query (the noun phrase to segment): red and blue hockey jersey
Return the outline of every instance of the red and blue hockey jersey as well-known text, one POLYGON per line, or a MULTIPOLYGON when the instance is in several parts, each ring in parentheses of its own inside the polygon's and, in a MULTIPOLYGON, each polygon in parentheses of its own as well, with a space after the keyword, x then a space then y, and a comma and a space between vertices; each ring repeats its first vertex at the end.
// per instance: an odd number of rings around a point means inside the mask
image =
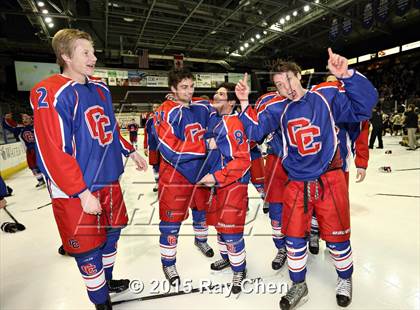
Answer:
POLYGON ((154 114, 153 123, 154 134, 158 141, 157 148, 163 158, 187 179, 190 183, 194 184, 202 178, 206 174, 204 162, 207 154, 206 144, 204 138, 210 117, 216 114, 215 110, 210 106, 209 101, 198 98, 193 98, 189 106, 184 106, 171 100, 166 100, 158 109, 154 114))
POLYGON ((97 80, 87 78, 85 84, 78 83, 62 75, 54 75, 40 82, 32 89, 30 97, 32 107, 34 111, 34 127, 37 146, 37 162, 49 183, 51 198, 64 198, 77 195, 88 188, 92 191, 96 191, 106 185, 118 180, 123 171, 122 154, 127 156, 135 150, 132 145, 121 137, 119 128, 115 118, 110 91, 105 84, 97 80))
POLYGON ((33 125, 29 125, 25 126, 23 125, 19 125, 13 120, 4 118, 2 124, 4 129, 5 129, 11 132, 16 136, 18 136, 20 141, 25 145, 26 150, 30 150, 35 148, 35 142, 34 129, 33 125))
POLYGON ((283 153, 283 165, 291 180, 309 181, 317 179, 326 172, 336 153, 338 145, 336 130, 336 123, 345 123, 358 122, 369 119, 373 107, 376 103, 378 97, 376 89, 362 74, 355 72, 350 78, 342 79, 340 85, 333 83, 323 83, 309 91, 298 101, 292 101, 275 97, 266 103, 265 108, 257 114, 254 109, 247 109, 241 113, 240 118, 252 140, 257 141, 280 127, 282 131, 283 153))
POLYGON ((226 115, 213 117, 210 121, 206 137, 214 137, 217 145, 217 149, 211 150, 208 155, 206 164, 209 166, 209 173, 213 174, 216 180, 216 186, 223 187, 237 181, 241 183, 249 184, 250 174, 249 170, 251 165, 249 142, 244 131, 243 125, 239 119, 237 114, 226 115))
POLYGON ((137 135, 137 130, 138 132, 139 125, 135 123, 129 123, 127 126, 127 130, 129 131, 130 135, 137 135))

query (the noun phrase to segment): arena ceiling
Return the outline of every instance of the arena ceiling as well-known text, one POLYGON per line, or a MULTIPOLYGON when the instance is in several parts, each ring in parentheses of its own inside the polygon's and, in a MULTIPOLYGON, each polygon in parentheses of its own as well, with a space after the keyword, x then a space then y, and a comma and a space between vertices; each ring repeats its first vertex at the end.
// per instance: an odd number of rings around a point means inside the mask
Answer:
POLYGON ((306 62, 319 60, 328 46, 332 46, 350 56, 356 56, 366 52, 372 52, 372 48, 385 48, 419 39, 420 9, 411 8, 402 18, 393 13, 396 0, 389 0, 390 13, 385 22, 381 23, 375 21, 369 29, 363 28, 363 11, 368 1, 357 0, 196 0, 43 0, 43 7, 36 0, 1 0, 0 5, 0 52, 17 54, 26 53, 47 53, 51 55, 50 41, 55 32, 60 28, 69 27, 83 29, 94 36, 97 54, 104 65, 129 65, 138 63, 135 56, 147 50, 152 63, 164 62, 166 57, 181 53, 197 62, 216 64, 228 69, 244 65, 255 68, 263 68, 268 59, 280 57, 306 62), (351 32, 347 35, 340 34, 331 41, 331 27, 334 19, 342 23, 345 19, 351 23, 351 32))

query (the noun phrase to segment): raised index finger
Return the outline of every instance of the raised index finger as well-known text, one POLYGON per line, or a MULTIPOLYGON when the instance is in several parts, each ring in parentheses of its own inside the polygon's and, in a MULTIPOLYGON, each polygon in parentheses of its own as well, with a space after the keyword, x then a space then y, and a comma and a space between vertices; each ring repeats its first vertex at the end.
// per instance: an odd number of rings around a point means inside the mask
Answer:
POLYGON ((331 58, 335 55, 334 54, 331 48, 328 48, 329 57, 331 58))

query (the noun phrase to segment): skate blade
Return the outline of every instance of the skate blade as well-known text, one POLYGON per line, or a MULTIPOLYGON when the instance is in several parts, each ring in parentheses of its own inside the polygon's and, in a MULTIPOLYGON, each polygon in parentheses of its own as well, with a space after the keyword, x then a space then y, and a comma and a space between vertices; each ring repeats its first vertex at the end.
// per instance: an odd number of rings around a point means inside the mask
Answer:
POLYGON ((294 308, 291 309, 296 309, 302 306, 307 302, 309 298, 308 299, 308 295, 305 296, 301 298, 301 299, 294 308))
POLYGON ((221 270, 212 270, 211 268, 210 274, 214 275, 227 274, 232 274, 232 271, 230 267, 227 267, 221 270))

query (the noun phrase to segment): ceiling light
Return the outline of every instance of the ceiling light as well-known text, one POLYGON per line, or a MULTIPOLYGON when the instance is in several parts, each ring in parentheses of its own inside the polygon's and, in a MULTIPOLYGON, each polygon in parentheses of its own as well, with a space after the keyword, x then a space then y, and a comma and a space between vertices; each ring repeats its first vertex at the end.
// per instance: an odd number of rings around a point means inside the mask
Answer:
POLYGON ((244 51, 244 47, 242 46, 240 46, 240 50, 243 51, 244 51))
POLYGON ((54 24, 52 23, 50 23, 48 24, 49 28, 53 28, 54 26, 54 24))
POLYGON ((247 41, 244 45, 245 48, 248 48, 249 47, 249 43, 247 41))
POLYGON ((214 35, 214 34, 218 33, 214 30, 213 31, 212 30, 210 34, 214 35))
POLYGON ((282 32, 282 29, 277 25, 279 24, 274 24, 270 26, 270 30, 277 32, 282 32))
POLYGON ((237 50, 233 52, 230 54, 230 56, 241 57, 243 56, 237 53, 239 52, 237 50))
POLYGON ((285 21, 289 21, 291 17, 289 16, 291 15, 287 15, 285 19, 287 20, 285 21))
POLYGON ((285 19, 283 18, 280 19, 280 24, 284 24, 285 23, 285 19))
POLYGON ((298 14, 297 10, 296 12, 295 10, 292 14, 293 16, 297 16, 298 14))
POLYGON ((49 13, 47 9, 43 9, 42 12, 44 14, 48 14, 49 13))
POLYGON ((44 19, 46 23, 51 23, 52 22, 52 18, 51 17, 47 17, 44 19))
POLYGON ((265 35, 268 33, 265 29, 263 32, 264 36, 265 35))
POLYGON ((41 7, 45 6, 45 3, 41 1, 38 1, 37 3, 39 7, 41 7))
MULTIPOLYGON (((256 39, 260 39, 261 37, 261 35, 260 34, 256 34, 255 38, 256 36, 256 39)), ((264 31, 264 35, 265 34, 268 32, 264 31)))
POLYGON ((305 5, 304 7, 304 11, 307 12, 310 10, 310 6, 309 5, 305 5))
POLYGON ((315 0, 315 4, 316 2, 318 5, 319 1, 320 0, 315 0))
POLYGON ((255 42, 255 39, 253 38, 249 39, 252 41, 250 42, 255 42))
POLYGON ((123 20, 127 22, 134 22, 134 18, 126 17, 124 17, 123 20))

